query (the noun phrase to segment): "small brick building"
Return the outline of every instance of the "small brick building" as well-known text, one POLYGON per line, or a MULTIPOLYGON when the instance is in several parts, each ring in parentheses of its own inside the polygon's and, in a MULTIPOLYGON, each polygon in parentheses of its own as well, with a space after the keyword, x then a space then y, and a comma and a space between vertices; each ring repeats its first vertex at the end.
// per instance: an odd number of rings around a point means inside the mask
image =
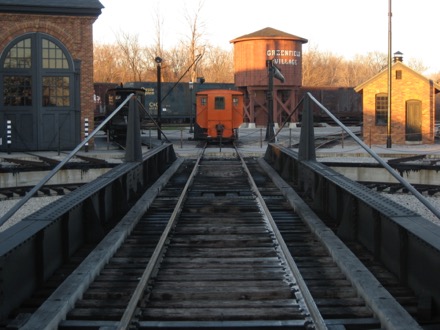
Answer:
MULTIPOLYGON (((434 144, 435 132, 435 123, 436 95, 440 90, 440 86, 403 64, 401 54, 396 52, 391 70, 391 129, 390 133, 392 144, 402 145, 407 144, 434 144)), ((363 141, 368 144, 387 144, 388 128, 388 67, 385 70, 355 88, 356 92, 361 93, 363 97, 363 141)))
POLYGON ((0 113, 0 150, 20 151, 72 149, 80 142, 86 117, 90 120, 90 125, 93 129, 94 106, 93 99, 93 32, 92 25, 100 14, 103 7, 99 0, 0 0, 0 98, 1 102, 0 113), (11 144, 7 146, 6 124, 11 121, 11 144))

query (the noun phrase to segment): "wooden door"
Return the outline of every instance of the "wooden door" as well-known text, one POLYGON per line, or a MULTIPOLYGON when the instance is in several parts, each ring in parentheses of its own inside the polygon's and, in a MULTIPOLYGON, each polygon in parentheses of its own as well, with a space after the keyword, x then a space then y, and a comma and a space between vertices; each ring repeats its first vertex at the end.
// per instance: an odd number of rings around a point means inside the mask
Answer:
POLYGON ((418 142, 422 141, 422 118, 421 105, 421 101, 417 100, 410 100, 406 102, 406 128, 405 132, 406 136, 406 142, 418 142))

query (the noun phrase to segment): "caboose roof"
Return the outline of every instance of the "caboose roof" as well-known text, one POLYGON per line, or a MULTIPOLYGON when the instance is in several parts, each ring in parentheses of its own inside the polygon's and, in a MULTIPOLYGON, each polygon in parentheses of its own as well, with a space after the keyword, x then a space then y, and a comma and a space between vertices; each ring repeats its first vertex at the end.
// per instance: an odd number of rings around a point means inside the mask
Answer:
POLYGON ((39 14, 60 15, 87 16, 99 16, 103 7, 99 0, 0 0, 0 12, 7 13, 39 14))
POLYGON ((232 89, 208 89, 206 90, 201 90, 196 93, 198 95, 214 95, 218 94, 227 95, 227 94, 232 95, 241 95, 244 93, 240 91, 232 89))
POLYGON ((250 40, 271 39, 276 39, 289 40, 298 41, 306 44, 309 40, 278 30, 274 29, 270 27, 268 27, 261 30, 256 31, 252 33, 241 36, 230 41, 232 43, 240 41, 250 40))

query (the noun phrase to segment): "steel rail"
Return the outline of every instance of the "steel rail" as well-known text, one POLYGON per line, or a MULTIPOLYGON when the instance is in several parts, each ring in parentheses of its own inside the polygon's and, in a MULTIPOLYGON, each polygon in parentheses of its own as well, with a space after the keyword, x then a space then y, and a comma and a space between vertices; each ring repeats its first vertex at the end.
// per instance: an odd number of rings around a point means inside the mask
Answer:
POLYGON ((257 162, 286 199, 287 201, 315 236, 325 247, 331 258, 338 266, 352 285, 357 291, 359 297, 362 297, 382 325, 381 329, 421 329, 411 315, 404 308, 379 281, 362 262, 322 220, 309 207, 302 197, 298 195, 294 188, 282 179, 275 169, 270 166, 266 161, 261 158, 257 160, 257 162))
POLYGON ((84 146, 104 127, 107 122, 115 116, 120 110, 135 94, 132 93, 124 100, 118 108, 114 111, 86 138, 74 149, 55 167, 31 190, 0 218, 0 226, 2 225, 13 215, 46 183, 80 150, 84 146))
POLYGON ((186 198, 188 190, 191 185, 198 170, 199 164, 203 156, 205 148, 203 148, 185 185, 180 196, 167 225, 163 232, 159 241, 137 285, 117 328, 119 330, 124 330, 128 329, 137 309, 139 300, 141 299, 145 288, 161 256, 163 256, 165 244, 168 237, 175 224, 176 220, 180 214, 182 209, 182 206, 186 198))
POLYGON ((307 313, 308 317, 306 317, 306 326, 310 326, 316 329, 321 330, 327 329, 325 322, 303 278, 281 234, 278 229, 270 212, 244 160, 236 147, 236 153, 240 160, 243 168, 247 175, 251 187, 257 198, 257 201, 262 209, 263 216, 264 216, 272 230, 279 245, 279 251, 282 256, 288 265, 290 270, 291 271, 299 289, 295 294, 304 312, 307 313), (301 296, 305 304, 301 305, 299 296, 301 296))
POLYGON ((20 328, 22 330, 51 330, 58 329, 63 322, 66 321, 67 316, 74 307, 77 301, 81 299, 87 291, 90 286, 130 235, 141 219, 144 214, 149 210, 154 200, 162 190, 184 161, 182 158, 178 158, 142 195, 136 202, 132 208, 126 213, 116 225, 81 263, 56 289, 38 308, 20 328))

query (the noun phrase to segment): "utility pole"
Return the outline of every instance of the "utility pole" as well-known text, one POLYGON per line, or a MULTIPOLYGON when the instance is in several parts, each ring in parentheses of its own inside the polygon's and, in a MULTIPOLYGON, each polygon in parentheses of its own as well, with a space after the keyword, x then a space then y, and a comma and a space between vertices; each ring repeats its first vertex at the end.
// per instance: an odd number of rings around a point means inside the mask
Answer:
POLYGON ((387 107, 388 105, 387 118, 387 135, 386 148, 392 148, 391 127, 391 118, 392 96, 392 61, 391 57, 392 51, 392 34, 391 21, 392 15, 391 4, 392 0, 389 0, 388 24, 388 102, 387 107))

